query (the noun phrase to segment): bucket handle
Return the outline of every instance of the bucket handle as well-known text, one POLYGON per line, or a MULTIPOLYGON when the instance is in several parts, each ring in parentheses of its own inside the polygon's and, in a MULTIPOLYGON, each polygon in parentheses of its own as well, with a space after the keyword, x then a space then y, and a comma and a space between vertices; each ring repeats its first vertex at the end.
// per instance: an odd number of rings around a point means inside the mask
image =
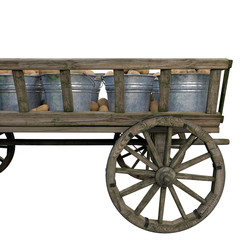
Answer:
POLYGON ((94 88, 95 86, 95 82, 92 77, 85 73, 81 73, 84 75, 82 76, 86 76, 92 83, 94 88))

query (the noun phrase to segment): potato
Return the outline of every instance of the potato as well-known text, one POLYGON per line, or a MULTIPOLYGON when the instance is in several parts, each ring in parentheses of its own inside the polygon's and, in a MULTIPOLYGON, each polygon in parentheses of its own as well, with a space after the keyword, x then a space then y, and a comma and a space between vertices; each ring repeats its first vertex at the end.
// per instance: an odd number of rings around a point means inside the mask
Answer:
POLYGON ((210 74, 210 69, 198 69, 197 72, 200 73, 205 73, 210 74))
POLYGON ((90 111, 98 111, 99 110, 99 106, 98 103, 97 103, 93 101, 91 101, 90 106, 90 111))
POLYGON ((187 73, 196 73, 196 69, 187 69, 187 73))
POLYGON ((135 71, 137 71, 141 74, 149 74, 149 69, 138 69, 135 71))
POLYGON ((39 70, 23 70, 24 74, 27 75, 39 75, 39 70))
POLYGON ((158 112, 158 101, 154 100, 155 101, 151 101, 150 106, 150 111, 153 112, 158 112))
POLYGON ((106 75, 114 75, 113 71, 109 71, 104 74, 106 75))
POLYGON ((71 70, 71 73, 86 73, 84 74, 94 75, 94 72, 91 70, 71 70))
POLYGON ((140 74, 138 71, 134 70, 129 70, 127 74, 140 74))
POLYGON ((12 70, 0 70, 0 74, 12 74, 12 70))
POLYGON ((159 78, 157 76, 161 74, 159 73, 161 72, 157 72, 152 75, 156 76, 155 78, 155 79, 159 78))
POLYGON ((102 98, 98 100, 98 103, 99 107, 104 106, 102 105, 108 106, 108 100, 106 98, 102 98))
POLYGON ((41 105, 38 107, 31 110, 32 111, 48 111, 49 110, 49 106, 46 104, 42 104, 44 105, 41 105))
POLYGON ((99 111, 102 112, 107 112, 108 111, 108 107, 106 105, 102 105, 101 107, 100 105, 99 111))
POLYGON ((129 70, 128 69, 124 69, 124 74, 127 74, 129 70))
POLYGON ((39 73, 42 74, 46 74, 51 73, 56 74, 60 74, 60 70, 39 70, 39 73))

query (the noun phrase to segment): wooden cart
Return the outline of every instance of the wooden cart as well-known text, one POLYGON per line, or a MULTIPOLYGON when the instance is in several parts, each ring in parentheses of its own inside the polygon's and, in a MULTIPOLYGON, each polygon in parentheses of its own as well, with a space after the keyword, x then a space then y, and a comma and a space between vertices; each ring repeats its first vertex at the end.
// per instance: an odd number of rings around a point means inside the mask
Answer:
POLYGON ((15 145, 113 145, 108 161, 106 171, 106 180, 109 193, 113 203, 119 212, 129 221, 139 227, 149 231, 158 232, 176 232, 192 227, 204 219, 211 212, 218 202, 223 191, 225 175, 224 163, 218 145, 230 143, 228 139, 212 139, 209 133, 219 133, 219 126, 223 121, 223 109, 229 72, 233 61, 226 59, 0 59, 0 70, 12 70, 18 99, 19 112, 0 111, 0 133, 6 138, 0 140, 0 147, 5 148, 7 152, 6 157, 0 157, 0 171, 6 170, 14 155, 15 145), (105 70, 113 69, 115 85, 115 112, 74 112, 70 71, 80 69, 105 70), (168 109, 171 69, 211 69, 207 109, 206 113, 190 112, 169 112, 168 109), (124 113, 124 69, 161 69, 159 111, 155 113, 149 112, 138 112, 124 113), (64 112, 29 112, 29 108, 23 70, 60 70, 64 112), (13 132, 111 132, 115 134, 113 139, 43 139, 39 140, 27 139, 14 139, 13 132), (167 191, 177 207, 179 216, 174 219, 165 219, 166 209, 166 195, 167 191), (207 194, 202 196, 190 187, 183 183, 184 179, 190 182, 208 182, 207 194), (207 161, 211 162, 206 172, 212 171, 211 175, 185 173, 184 171, 207 161), (178 193, 179 189, 197 202, 197 206, 189 212, 185 211, 184 200, 180 200, 178 193), (191 159, 185 159, 185 154, 196 145, 203 145, 204 149, 199 155, 191 159), (157 214, 153 218, 144 211, 152 201, 154 195, 158 202, 151 211, 157 214), (130 197, 142 190, 146 190, 143 196, 130 197), (221 72, 224 72, 223 79, 221 84, 221 72), (130 183, 130 177, 136 183, 130 183), (131 197, 131 204, 126 200, 131 197), (121 184, 121 180, 125 184, 123 188, 121 184), (221 86, 221 94, 218 93, 221 86), (172 156, 173 151, 177 152, 172 156))

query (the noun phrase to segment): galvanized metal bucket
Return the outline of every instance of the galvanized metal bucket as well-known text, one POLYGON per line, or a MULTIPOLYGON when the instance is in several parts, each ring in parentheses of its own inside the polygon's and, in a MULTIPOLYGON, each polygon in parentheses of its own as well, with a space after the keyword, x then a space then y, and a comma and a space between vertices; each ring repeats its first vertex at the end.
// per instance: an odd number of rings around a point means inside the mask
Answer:
MULTIPOLYGON (((74 107, 74 111, 90 111, 90 106, 92 90, 94 86, 94 81, 95 75, 90 75, 82 73, 80 74, 76 73, 72 73, 71 76, 72 90, 74 107)), ((63 103, 60 76, 59 74, 54 74, 50 73, 48 74, 42 74, 41 77, 44 91, 45 95, 45 100, 46 102, 49 106, 49 110, 52 111, 63 111, 63 103)))
MULTIPOLYGON (((206 112, 209 83, 209 79, 210 75, 203 73, 179 73, 171 75, 170 86, 169 109, 169 111, 198 112, 206 112)), ((159 86, 160 76, 158 76, 158 79, 154 80, 153 94, 155 100, 159 100, 159 86)))
MULTIPOLYGON (((1 75, 0 76, 0 110, 15 111, 19 111, 17 97, 14 83, 13 76, 9 74, 3 74, 1 75)), ((42 87, 40 77, 39 75, 24 75, 26 87, 28 97, 29 107, 30 110, 39 106, 41 103, 42 87)))
POLYGON ((99 94, 101 86, 102 81, 101 78, 97 78, 97 76, 94 80, 95 85, 92 90, 91 99, 91 101, 97 102, 99 97, 99 94))
MULTIPOLYGON (((125 83, 125 111, 128 112, 138 112, 149 111, 150 97, 152 91, 153 85, 154 76, 148 75, 136 75, 132 74, 134 75, 124 75, 125 83)), ((115 97, 114 76, 112 75, 105 75, 107 76, 103 76, 103 78, 105 85, 108 97, 108 105, 110 111, 115 111, 115 97)))

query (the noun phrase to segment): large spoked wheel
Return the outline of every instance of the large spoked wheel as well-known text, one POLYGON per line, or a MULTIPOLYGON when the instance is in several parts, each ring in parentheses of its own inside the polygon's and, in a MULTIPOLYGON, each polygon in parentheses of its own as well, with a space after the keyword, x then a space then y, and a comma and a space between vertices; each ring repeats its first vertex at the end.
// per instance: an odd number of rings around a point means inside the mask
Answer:
POLYGON ((223 159, 220 151, 211 136, 200 127, 189 121, 172 117, 158 117, 141 121, 124 132, 113 147, 108 160, 106 176, 107 186, 110 196, 115 206, 118 210, 128 221, 141 228, 154 232, 163 232, 167 233, 181 231, 191 227, 197 224, 210 214, 218 202, 223 191, 225 176, 225 171, 223 159), (127 144, 134 136, 142 134, 145 138, 151 153, 149 158, 140 153, 127 144), (191 133, 172 157, 171 149, 173 134, 176 130, 181 128, 191 133), (142 164, 135 168, 125 168, 120 166, 117 160, 119 156, 127 153, 131 153, 134 163, 138 158, 142 164), (157 133, 153 139, 149 133, 153 127, 161 127, 167 129, 164 146, 161 146, 157 133), (183 155, 188 154, 193 147, 193 142, 198 139, 204 143, 204 152, 193 151, 198 155, 188 159, 187 155, 183 160, 183 155), (143 179, 136 179, 134 175, 143 176, 143 179), (160 151, 164 148, 163 155, 160 151), (204 173, 199 174, 200 169, 204 173), (196 183, 197 187, 193 188, 196 183))
MULTIPOLYGON (((14 155, 15 150, 15 146, 12 146, 0 145, 0 173, 6 169, 12 160, 14 155)), ((14 139, 14 134, 12 133, 0 133, 0 139, 14 139)))

